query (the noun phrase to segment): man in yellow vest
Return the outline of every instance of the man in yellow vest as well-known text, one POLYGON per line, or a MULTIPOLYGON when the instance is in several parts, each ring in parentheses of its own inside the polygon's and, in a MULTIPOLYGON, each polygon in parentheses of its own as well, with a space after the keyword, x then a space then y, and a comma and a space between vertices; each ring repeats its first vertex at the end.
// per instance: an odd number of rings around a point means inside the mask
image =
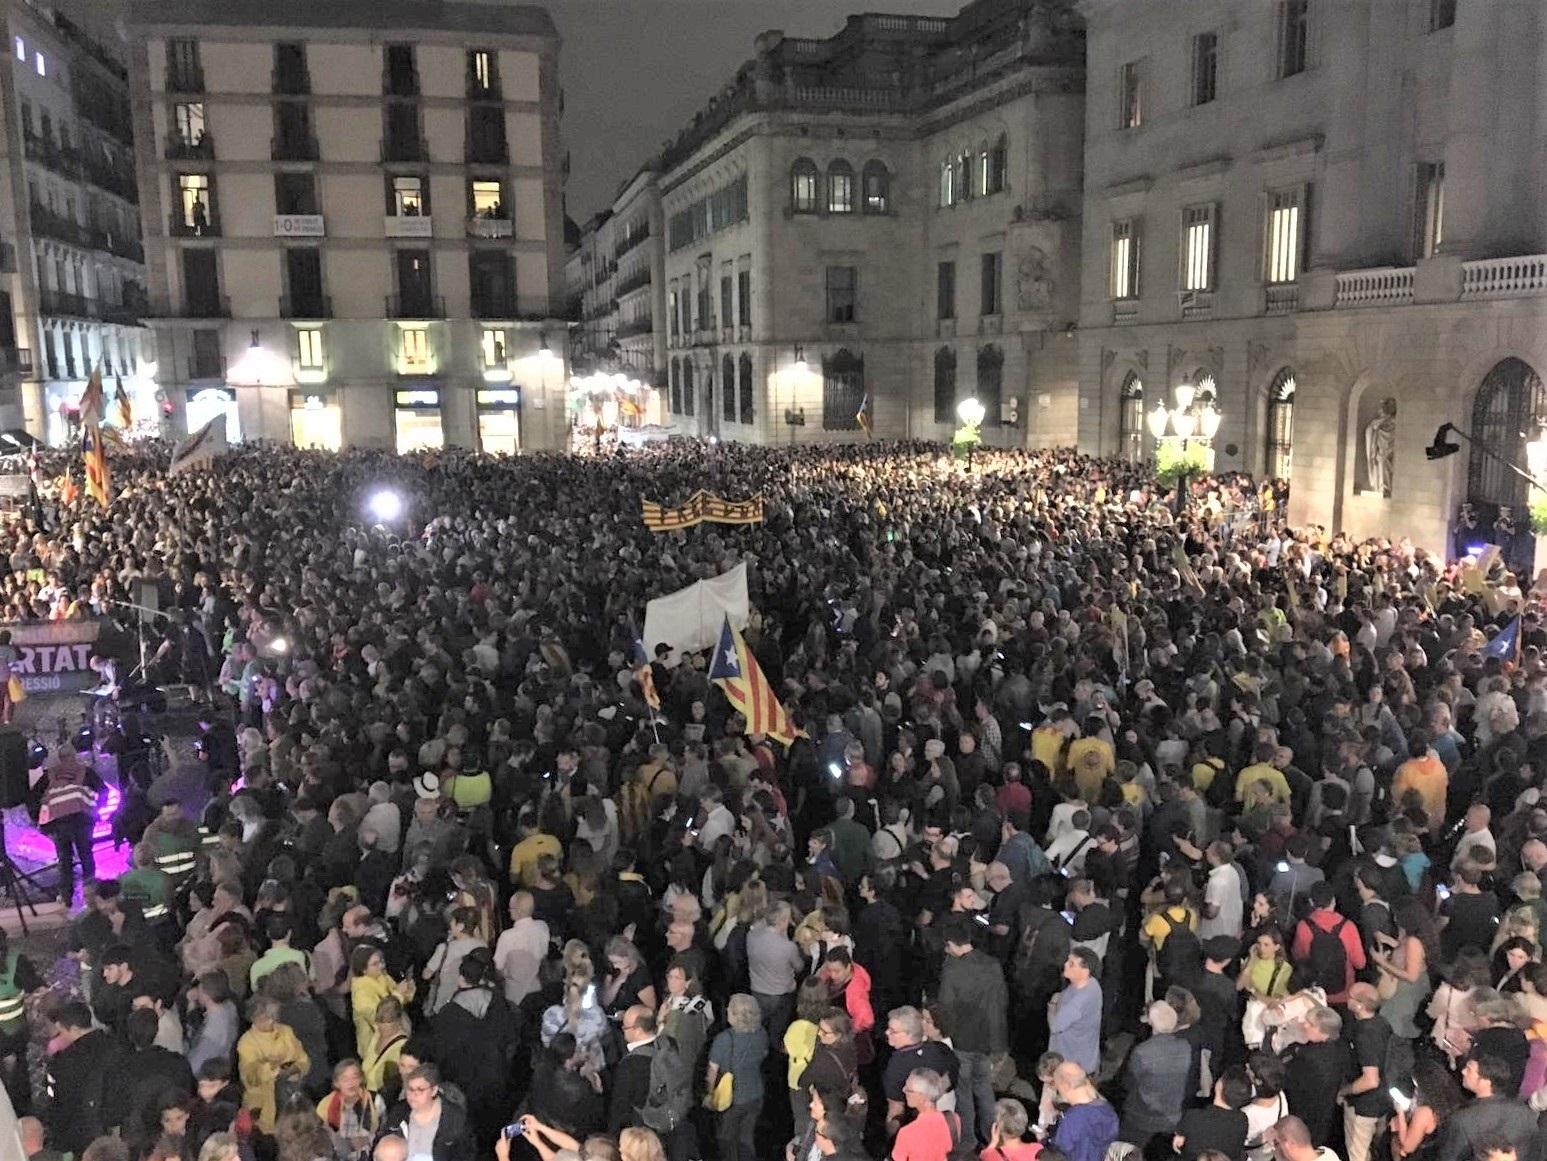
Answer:
POLYGON ((38 824, 54 843, 59 870, 59 900, 67 909, 72 901, 75 887, 74 864, 78 858, 83 881, 96 877, 92 843, 98 793, 102 790, 102 782, 95 772, 83 764, 71 743, 65 740, 58 746, 43 778, 33 790, 40 800, 38 824))

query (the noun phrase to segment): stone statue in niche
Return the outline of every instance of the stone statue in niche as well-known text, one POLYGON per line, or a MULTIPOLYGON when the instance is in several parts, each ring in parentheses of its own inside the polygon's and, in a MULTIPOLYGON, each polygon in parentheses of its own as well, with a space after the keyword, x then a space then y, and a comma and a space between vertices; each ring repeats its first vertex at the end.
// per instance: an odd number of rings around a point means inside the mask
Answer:
POLYGON ((1046 253, 1038 247, 1031 247, 1020 259, 1017 274, 1017 306, 1020 311, 1030 312, 1047 311, 1051 306, 1052 282, 1048 273, 1048 261, 1046 253))
POLYGON ((1393 483, 1397 404, 1393 397, 1387 397, 1382 401, 1379 413, 1367 425, 1363 434, 1366 469, 1366 490, 1386 498, 1391 496, 1393 483))

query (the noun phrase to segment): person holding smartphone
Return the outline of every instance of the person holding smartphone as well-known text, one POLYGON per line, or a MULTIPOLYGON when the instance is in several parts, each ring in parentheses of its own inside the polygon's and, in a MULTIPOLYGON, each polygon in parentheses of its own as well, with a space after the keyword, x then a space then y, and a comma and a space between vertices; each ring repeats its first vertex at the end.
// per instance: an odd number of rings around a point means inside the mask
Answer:
POLYGON ((1462 1092, 1453 1075, 1431 1056, 1419 1055, 1412 1066, 1412 1089, 1406 1092, 1402 1085, 1394 1085, 1388 1090, 1394 1110, 1390 1123, 1392 1161, 1428 1161, 1437 1152, 1441 1128, 1462 1105, 1462 1092))

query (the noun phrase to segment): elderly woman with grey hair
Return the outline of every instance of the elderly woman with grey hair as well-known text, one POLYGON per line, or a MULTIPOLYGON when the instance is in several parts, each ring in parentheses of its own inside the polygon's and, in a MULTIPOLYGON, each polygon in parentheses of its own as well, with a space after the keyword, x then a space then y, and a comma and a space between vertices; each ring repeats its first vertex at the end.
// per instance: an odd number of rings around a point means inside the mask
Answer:
POLYGON ((753 995, 738 993, 730 998, 727 1010, 729 1027, 716 1036, 710 1047, 705 1090, 713 1096, 723 1076, 730 1080, 730 1104, 717 1112, 716 1131, 721 1161, 756 1161, 754 1131, 764 1098, 762 1066, 769 1049, 768 1037, 762 1026, 761 1010, 753 995))
POLYGON ((988 1145, 979 1155, 980 1161, 1031 1161, 1042 1149, 1040 1142, 1029 1142, 1024 1139, 1030 1124, 1029 1114, 1021 1101, 1011 1098, 1002 1098, 996 1101, 994 1120, 990 1132, 988 1145))

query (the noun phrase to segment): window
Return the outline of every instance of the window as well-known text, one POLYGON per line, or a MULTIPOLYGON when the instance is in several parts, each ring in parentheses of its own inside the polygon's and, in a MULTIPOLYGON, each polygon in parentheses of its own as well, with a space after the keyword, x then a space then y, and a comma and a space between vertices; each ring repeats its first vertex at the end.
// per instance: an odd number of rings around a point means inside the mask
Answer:
POLYGON ((1002 422, 1002 386, 1004 355, 1000 347, 989 345, 980 349, 977 354, 977 372, 976 397, 984 409, 984 426, 999 426, 1002 422))
POLYGON ((956 419, 956 354, 952 348, 941 347, 934 354, 934 421, 938 423, 955 425, 956 419))
POLYGON ((171 91, 198 92, 204 88, 197 41, 183 38, 168 39, 166 47, 167 61, 166 88, 171 91))
POLYGON ((1121 65, 1119 89, 1120 100, 1119 129, 1131 129, 1139 127, 1142 122, 1141 64, 1137 60, 1121 65))
POLYGON ((395 392, 396 409, 395 418, 397 454, 404 455, 420 450, 441 448, 444 444, 439 392, 434 390, 408 390, 395 392))
POLYGON ((47 61, 44 53, 40 51, 35 51, 34 56, 34 65, 36 73, 40 77, 47 77, 48 73, 47 61))
POLYGON ((213 218, 210 179, 209 174, 181 174, 177 177, 183 226, 196 233, 202 233, 211 225, 213 218))
POLYGON ((274 48, 274 64, 273 85, 275 93, 300 94, 310 92, 305 44, 293 43, 277 43, 274 48))
POLYGON ((970 154, 964 152, 953 159, 953 182, 958 202, 971 200, 974 195, 971 173, 971 159, 970 154))
POLYGON ((1192 105, 1197 106, 1213 102, 1217 96, 1218 62, 1218 32, 1209 31, 1196 34, 1193 39, 1192 82, 1192 105))
POLYGON ((189 247, 182 251, 184 295, 187 308, 191 317, 215 318, 224 317, 227 312, 220 293, 216 251, 211 247, 189 247))
POLYGON ((325 370, 323 331, 319 328, 302 328, 297 331, 298 349, 298 367, 302 370, 325 370))
POLYGON ((829 167, 827 176, 828 194, 828 213, 845 214, 854 212, 854 176, 852 168, 845 160, 834 161, 829 167))
POLYGON ((487 370, 501 369, 506 366, 508 346, 506 333, 503 328, 485 327, 482 332, 481 339, 482 366, 487 370))
POLYGON ((749 328, 752 324, 751 299, 751 287, 750 270, 743 269, 737 273, 737 317, 740 326, 749 328))
POLYGON ((1008 184, 1008 145, 1006 136, 1002 134, 989 151, 987 177, 985 193, 992 194, 1004 191, 1008 184))
POLYGON ((722 356, 721 375, 721 416, 726 423, 737 422, 737 396, 735 366, 735 361, 732 355, 728 353, 722 356))
POLYGON ((505 164, 508 158, 504 108, 482 105, 472 105, 468 110, 467 159, 472 162, 487 164, 505 164))
POLYGON ((845 348, 841 348, 833 356, 823 358, 823 429, 830 431, 849 431, 859 429, 858 413, 865 396, 863 357, 854 355, 845 348))
POLYGON ((416 176, 396 176, 391 179, 393 200, 392 211, 395 216, 404 217, 416 217, 425 216, 426 210, 423 193, 424 189, 424 180, 416 176))
POLYGON ((286 318, 313 318, 326 317, 328 312, 322 289, 321 251, 316 247, 293 247, 285 250, 287 283, 289 291, 286 318))
POLYGON ((692 332, 692 305, 691 282, 686 280, 680 292, 681 322, 681 330, 684 335, 690 336, 692 332))
POLYGON ((1269 389, 1266 422, 1267 443, 1265 461, 1266 474, 1269 478, 1286 480, 1290 479, 1291 469, 1294 398, 1296 384, 1292 369, 1284 368, 1278 373, 1269 389))
POLYGON ((280 171, 274 174, 276 213, 282 215, 311 215, 319 213, 314 175, 308 172, 280 171))
POLYGON ((669 385, 669 410, 674 414, 681 413, 680 398, 680 382, 681 372, 679 359, 673 359, 670 366, 669 385))
POLYGON ((430 317, 433 311, 430 253, 426 250, 399 250, 396 255, 398 298, 398 318, 430 317))
POLYGON ((955 201, 954 167, 952 162, 948 160, 941 165, 940 171, 939 206, 944 207, 953 205, 955 201))
POLYGON ((430 361, 428 328, 421 326, 400 328, 400 347, 399 370, 401 374, 426 374, 430 372, 430 361))
POLYGON ((417 95, 418 87, 413 45, 403 44, 392 44, 385 47, 384 58, 385 69, 384 86, 388 95, 410 96, 417 95))
POLYGON ((1118 456, 1129 463, 1141 463, 1144 456, 1144 440, 1145 424, 1143 383, 1135 373, 1129 371, 1120 390, 1118 456))
POLYGON ((188 147, 197 147, 203 141, 205 134, 205 107, 203 102, 178 103, 174 108, 174 117, 177 135, 182 144, 188 147))
POLYGON ((315 159, 317 153, 317 144, 312 132, 309 106, 302 101, 280 101, 274 107, 274 134, 273 151, 275 159, 307 160, 315 159))
POLYGON ((1266 280, 1269 284, 1282 284, 1296 281, 1300 272, 1303 249, 1302 209, 1303 191, 1298 189, 1269 192, 1268 199, 1266 280))
POLYGON ((1278 27, 1278 77, 1285 78, 1303 73, 1309 67, 1309 34, 1310 0, 1279 0, 1278 27))
POLYGON ((469 192, 472 216, 483 219, 502 219, 506 216, 503 205, 502 183, 498 180, 476 179, 470 182, 469 192))
POLYGON ((668 305, 669 331, 671 339, 676 339, 680 332, 678 310, 678 290, 674 287, 669 290, 668 305))
POLYGON ((1456 15, 1456 0, 1431 0, 1429 30, 1433 32, 1454 26, 1456 15))
POLYGON ((1199 292, 1213 289, 1213 241, 1214 205, 1188 207, 1183 214, 1182 249, 1182 290, 1199 292))
POLYGON ((791 171, 791 198, 792 208, 795 213, 815 213, 818 208, 818 172, 814 162, 803 158, 795 161, 791 171))
POLYGON ((741 371, 741 423, 755 423, 758 413, 756 409, 756 401, 752 397, 752 356, 743 351, 738 366, 741 371))
POLYGON ((1124 220, 1113 223, 1110 261, 1109 284, 1110 297, 1114 300, 1128 300, 1139 298, 1139 238, 1135 221, 1124 220))
POLYGON ((989 252, 981 255, 980 315, 997 315, 1001 313, 1002 305, 1002 252, 989 252))
POLYGON ((494 56, 491 52, 484 50, 474 50, 468 53, 469 79, 475 93, 484 94, 492 94, 496 89, 494 56))
POLYGON ((681 399, 682 413, 691 416, 696 413, 695 382, 695 375, 694 364, 691 359, 685 359, 683 365, 683 377, 681 399))
POLYGON ((856 266, 827 266, 826 274, 827 322, 832 323, 853 323, 856 318, 856 266))
POLYGON ((954 319, 956 315, 956 269, 954 261, 942 261, 937 264, 937 318, 943 320, 954 319))
POLYGON ((883 214, 889 212, 889 191, 890 179, 889 172, 885 164, 878 160, 872 160, 865 165, 862 176, 864 213, 883 214))
POLYGON ((28 58, 28 52, 24 38, 17 35, 14 39, 15 50, 16 56, 18 61, 25 63, 28 58))
POLYGON ((1432 257, 1444 242, 1444 198, 1445 164, 1441 161, 1420 163, 1417 169, 1417 180, 1414 229, 1414 259, 1432 257))
POLYGON ((733 308, 734 285, 732 276, 729 272, 722 274, 720 281, 720 318, 722 327, 730 327, 735 316, 733 308))

